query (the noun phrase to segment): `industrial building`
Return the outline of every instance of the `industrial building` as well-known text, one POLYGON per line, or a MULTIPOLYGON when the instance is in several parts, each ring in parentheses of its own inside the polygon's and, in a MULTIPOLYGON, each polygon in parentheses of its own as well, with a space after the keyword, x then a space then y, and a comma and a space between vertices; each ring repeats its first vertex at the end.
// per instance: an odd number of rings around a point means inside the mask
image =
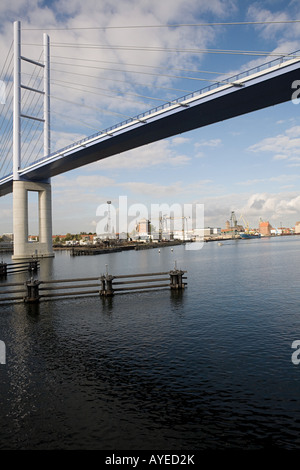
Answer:
POLYGON ((272 227, 268 221, 261 221, 259 224, 259 232, 261 235, 262 236, 270 236, 271 234, 272 227))
POLYGON ((150 221, 144 218, 138 222, 136 232, 137 230, 137 234, 141 236, 145 235, 149 235, 151 232, 151 226, 150 221))

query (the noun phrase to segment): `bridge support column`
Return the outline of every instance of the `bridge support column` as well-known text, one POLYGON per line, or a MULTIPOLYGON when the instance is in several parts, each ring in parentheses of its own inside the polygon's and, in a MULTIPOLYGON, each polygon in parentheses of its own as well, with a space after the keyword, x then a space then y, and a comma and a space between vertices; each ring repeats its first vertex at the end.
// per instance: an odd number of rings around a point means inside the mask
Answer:
POLYGON ((44 183, 18 180, 13 182, 13 220, 14 242, 14 253, 11 259, 21 259, 28 258, 33 256, 38 257, 54 257, 52 245, 52 221, 51 198, 51 183, 44 183), (35 243, 28 243, 28 191, 37 191, 39 194, 39 241, 35 243))

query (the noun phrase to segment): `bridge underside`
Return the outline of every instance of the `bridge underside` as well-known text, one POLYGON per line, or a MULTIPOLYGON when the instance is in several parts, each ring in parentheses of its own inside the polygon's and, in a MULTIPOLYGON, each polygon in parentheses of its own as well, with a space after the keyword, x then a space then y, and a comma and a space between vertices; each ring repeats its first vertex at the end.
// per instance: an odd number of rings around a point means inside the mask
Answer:
MULTIPOLYGON (((166 138, 199 128, 261 109, 272 106, 291 100, 293 90, 292 86, 293 80, 300 80, 299 63, 292 70, 279 74, 274 73, 261 80, 247 84, 242 87, 231 87, 229 92, 216 92, 206 99, 199 99, 196 104, 192 103, 187 107, 181 107, 153 118, 144 124, 140 122, 124 131, 105 139, 86 148, 82 148, 71 154, 45 163, 41 162, 40 166, 28 170, 21 174, 22 179, 33 181, 41 181, 87 164, 166 138)), ((12 180, 0 186, 0 196, 12 192, 12 180)))

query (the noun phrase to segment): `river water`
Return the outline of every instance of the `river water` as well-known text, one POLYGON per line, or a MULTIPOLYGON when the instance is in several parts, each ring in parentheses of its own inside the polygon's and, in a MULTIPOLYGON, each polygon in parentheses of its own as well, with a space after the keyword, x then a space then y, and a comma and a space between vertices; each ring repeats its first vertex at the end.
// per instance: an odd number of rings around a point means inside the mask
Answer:
MULTIPOLYGON (((167 271, 176 266, 187 271, 187 288, 181 293, 174 293, 169 290, 126 294, 104 299, 97 297, 61 299, 41 302, 36 308, 22 304, 0 306, 0 340, 6 344, 6 363, 0 365, 0 449, 48 449, 149 450, 286 449, 300 449, 300 366, 292 361, 292 343, 300 338, 300 236, 248 240, 226 241, 221 247, 217 242, 207 243, 199 250, 189 250, 182 246, 72 258, 68 252, 57 252, 54 259, 42 260, 38 279, 56 279, 99 276, 107 270, 111 274, 122 274, 167 271)), ((0 285, 26 279, 26 275, 19 274, 2 281, 0 285)), ((5 261, 10 262, 10 256, 3 256, 5 261)))

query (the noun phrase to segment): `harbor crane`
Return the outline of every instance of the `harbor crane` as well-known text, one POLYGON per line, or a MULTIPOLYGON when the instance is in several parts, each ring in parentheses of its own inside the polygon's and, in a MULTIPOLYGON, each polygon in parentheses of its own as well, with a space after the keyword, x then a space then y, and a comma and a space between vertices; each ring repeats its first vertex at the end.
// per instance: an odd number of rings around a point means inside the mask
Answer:
MULTIPOLYGON (((182 239, 185 240, 185 220, 191 217, 189 216, 177 216, 179 217, 171 216, 167 216, 165 213, 164 215, 160 215, 158 219, 159 221, 159 240, 161 241, 163 237, 164 227, 166 231, 167 229, 167 219, 172 220, 178 219, 182 219, 182 239)), ((170 228, 170 235, 173 235, 173 230, 172 232, 170 228)), ((186 223, 186 229, 187 227, 187 221, 186 223)), ((151 219, 154 220, 158 220, 156 219, 151 219)))
MULTIPOLYGON (((166 217, 166 213, 165 215, 161 215, 161 212, 160 215, 158 219, 159 221, 159 241, 161 241, 163 237, 164 226, 166 228, 167 228, 166 217)), ((151 218, 151 223, 152 221, 153 220, 158 220, 155 218, 156 219, 151 218)))
MULTIPOLYGON (((184 242, 185 238, 185 226, 184 226, 186 218, 187 219, 191 217, 189 216, 183 216, 173 217, 169 216, 171 217, 166 217, 166 219, 174 220, 175 219, 182 219, 182 239, 184 242)), ((186 223, 186 229, 187 227, 187 221, 186 223)))
POLYGON ((249 233, 249 223, 245 218, 243 215, 244 214, 241 214, 240 218, 240 220, 241 218, 244 223, 245 227, 245 232, 248 233, 249 233))
POLYGON ((231 227, 232 228, 233 228, 237 226, 237 220, 235 214, 234 210, 233 212, 232 210, 230 219, 231 227))

